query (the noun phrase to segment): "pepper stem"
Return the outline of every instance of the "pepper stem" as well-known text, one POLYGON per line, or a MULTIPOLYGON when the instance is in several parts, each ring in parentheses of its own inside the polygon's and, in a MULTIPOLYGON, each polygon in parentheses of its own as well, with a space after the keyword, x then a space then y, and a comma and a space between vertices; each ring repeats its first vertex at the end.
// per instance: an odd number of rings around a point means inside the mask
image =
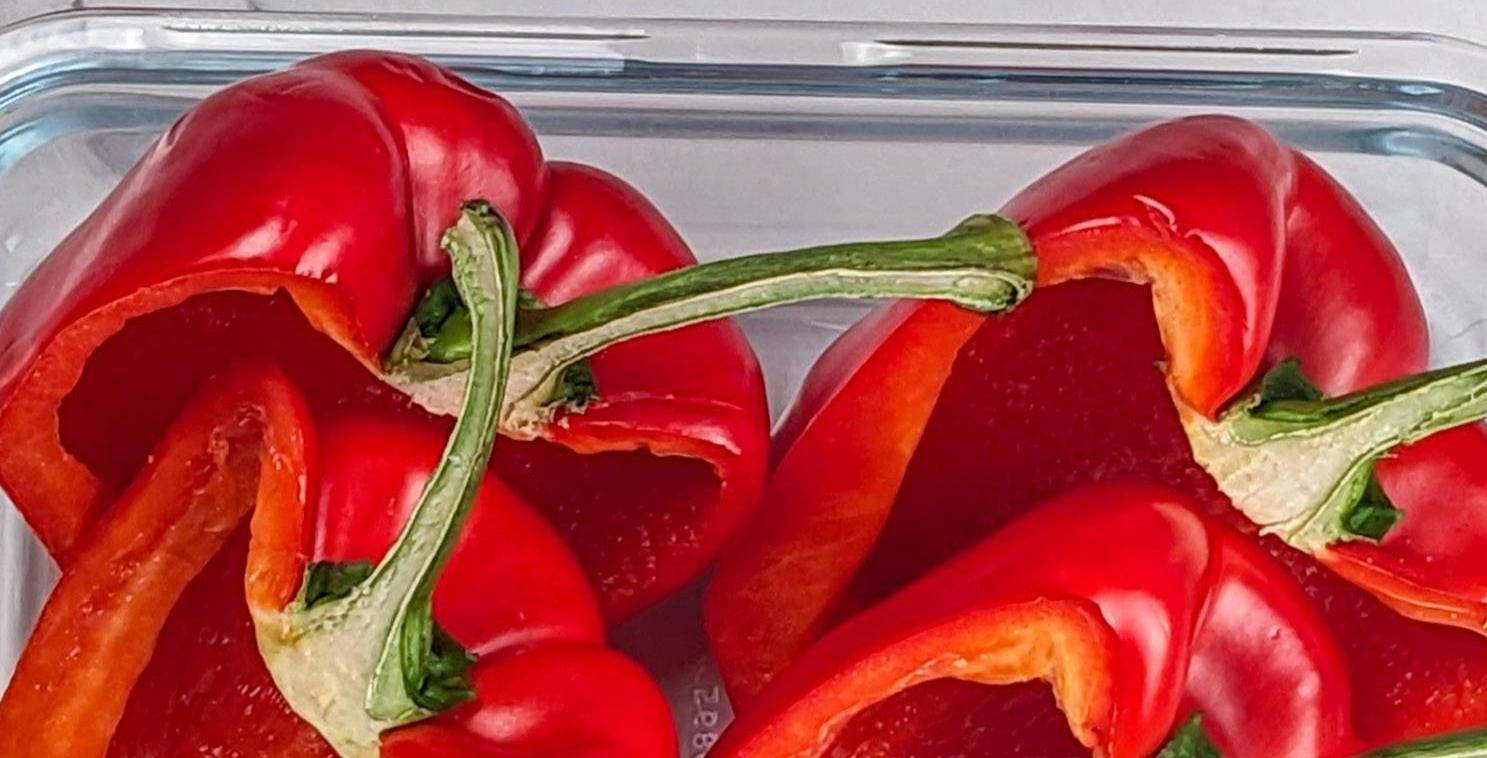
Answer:
POLYGON ((1179 404, 1195 459, 1206 468, 1237 507, 1266 533, 1277 534, 1294 547, 1313 554, 1338 541, 1367 538, 1347 526, 1356 506, 1367 497, 1374 463, 1391 449, 1487 417, 1487 360, 1429 372, 1330 399, 1303 398, 1268 400, 1256 393, 1242 400, 1215 422, 1179 404))
POLYGON ((1359 758, 1487 758, 1487 729, 1476 729, 1419 739, 1372 750, 1357 757, 1359 758))
POLYGON ((1201 713, 1195 713, 1175 731, 1170 739, 1154 758, 1223 758, 1221 753, 1208 737, 1202 726, 1203 717, 1201 713))
POLYGON ((255 618, 263 658, 292 708, 316 727, 342 756, 376 756, 381 731, 428 717, 469 695, 463 677, 465 654, 432 620, 431 598, 436 579, 452 551, 483 479, 496 433, 513 341, 517 288, 515 244, 508 226, 485 202, 466 203, 458 221, 441 242, 453 260, 453 279, 471 320, 471 366, 456 421, 442 457, 396 542, 366 580, 347 589, 339 586, 331 599, 301 597, 274 617, 255 618))
MULTIPOLYGON (((996 216, 977 214, 941 237, 901 241, 848 243, 745 256, 679 269, 634 283, 609 288, 554 307, 523 310, 518 316, 516 347, 502 424, 504 434, 526 438, 537 434, 565 399, 559 387, 566 371, 580 361, 613 344, 645 335, 773 306, 825 298, 916 298, 948 300, 977 311, 998 312, 1016 305, 1031 291, 1036 263, 1031 244, 1018 225, 996 216)), ((461 378, 455 370, 394 360, 394 380, 418 402, 434 412, 448 413, 461 378)), ((443 356, 460 352, 448 345, 436 346, 443 356)))

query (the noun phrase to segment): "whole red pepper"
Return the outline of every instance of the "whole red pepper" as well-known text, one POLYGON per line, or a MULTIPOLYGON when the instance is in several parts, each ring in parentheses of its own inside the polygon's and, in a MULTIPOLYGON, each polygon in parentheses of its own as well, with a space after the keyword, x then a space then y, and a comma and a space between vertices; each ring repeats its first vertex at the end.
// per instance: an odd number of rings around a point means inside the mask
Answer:
MULTIPOLYGON (((841 620, 920 575, 1040 500, 1091 481, 1131 478, 1175 485, 1245 534, 1257 531, 1215 488, 1208 469, 1195 462, 1183 422, 1218 410, 1255 377, 1266 356, 1299 358, 1331 390, 1408 373, 1424 353, 1421 310, 1393 248, 1350 198, 1314 165, 1242 121, 1208 117, 1161 125, 1096 149, 1036 183, 1009 204, 1006 213, 1023 223, 1040 255, 1040 284, 1091 274, 1150 283, 1150 290, 1113 282, 1076 282, 1043 289, 1009 317, 988 322, 938 305, 895 304, 856 325, 819 360, 782 428, 781 452, 759 524, 726 559, 708 598, 708 631, 736 703, 745 715, 766 683, 841 620), (1395 340, 1370 355, 1351 342, 1361 337, 1395 340), (1330 309, 1349 327, 1330 330, 1330 309)), ((1487 643, 1477 635, 1401 618, 1273 537, 1260 542, 1288 567, 1318 605, 1349 665, 1363 743, 1378 743, 1454 729, 1487 719, 1471 693, 1487 676, 1487 643)), ((1364 555, 1346 575, 1420 619, 1430 616, 1409 598, 1457 590, 1433 576, 1435 560, 1457 568, 1457 582, 1469 582, 1472 554, 1440 555, 1459 523, 1436 518, 1451 497, 1475 498, 1468 453, 1437 453, 1429 455, 1435 493, 1402 489, 1391 459, 1377 468, 1385 489, 1406 517, 1379 545, 1356 541, 1318 551, 1327 565, 1342 566, 1337 556, 1364 555), (1398 577, 1415 578, 1402 593, 1398 577)), ((1459 431, 1435 436, 1401 455, 1452 444, 1459 431)))

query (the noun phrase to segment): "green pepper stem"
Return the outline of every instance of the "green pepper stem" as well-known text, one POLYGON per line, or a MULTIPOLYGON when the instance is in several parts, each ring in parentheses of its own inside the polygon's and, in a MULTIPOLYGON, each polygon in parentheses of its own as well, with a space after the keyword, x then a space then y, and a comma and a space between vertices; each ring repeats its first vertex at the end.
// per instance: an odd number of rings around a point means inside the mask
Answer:
MULTIPOLYGON (((532 436, 549 420, 553 408, 564 400, 556 390, 563 373, 574 364, 611 345, 640 336, 773 306, 825 298, 916 298, 948 300, 977 311, 998 312, 1016 305, 1031 291, 1036 265, 1031 244, 1018 225, 994 215, 974 215, 943 236, 905 241, 848 243, 745 256, 689 267, 597 292, 551 308, 528 309, 520 313, 502 431, 513 436, 532 436)), ((433 366, 421 376, 409 371, 399 383, 422 405, 437 412, 449 412, 460 376, 433 366)))
POLYGON ((1348 516, 1367 490, 1375 461, 1393 448, 1487 417, 1487 360, 1429 372, 1331 399, 1286 399, 1261 402, 1257 395, 1246 398, 1215 422, 1189 409, 1182 407, 1183 421, 1196 459, 1206 468, 1238 508, 1267 533, 1274 533, 1301 550, 1314 553, 1337 541, 1362 538, 1345 527, 1348 516))
POLYGON ((301 598, 275 618, 255 619, 262 653, 277 684, 294 710, 321 731, 342 756, 376 755, 378 736, 385 729, 425 718, 434 713, 420 689, 433 673, 451 670, 435 649, 453 644, 433 626, 430 603, 435 582, 451 552, 481 484, 494 443, 513 341, 517 291, 515 244, 508 226, 483 202, 466 204, 456 225, 445 236, 442 244, 453 260, 454 281, 471 317, 472 359, 455 425, 444 452, 396 542, 366 580, 341 597, 309 605, 301 598))
POLYGON ((1185 723, 1176 729, 1164 747, 1153 758, 1224 758, 1209 738, 1202 725, 1203 717, 1201 713, 1194 713, 1185 723))
POLYGON ((398 614, 402 634, 387 641, 368 705, 374 717, 395 718, 410 705, 409 692, 415 673, 405 664, 426 665, 422 658, 432 645, 431 600, 435 581, 450 555, 479 490, 493 448, 512 352, 518 276, 514 240, 509 226, 485 203, 467 203, 456 226, 444 236, 443 245, 452 258, 455 281, 470 317, 473 358, 460 409, 444 453, 402 531, 368 581, 373 588, 386 585, 391 596, 403 598, 398 614))
POLYGON ((1487 758, 1487 729, 1478 729, 1425 738, 1376 749, 1358 756, 1358 758, 1487 758))
POLYGON ((516 337, 517 352, 563 343, 563 355, 587 356, 609 344, 644 334, 765 307, 826 297, 860 298, 909 297, 949 299, 974 310, 995 311, 1014 303, 1030 289, 1034 265, 1030 243, 1015 224, 995 216, 976 216, 964 222, 944 236, 918 240, 833 244, 778 253, 754 254, 681 269, 581 297, 558 306, 522 314, 516 337))

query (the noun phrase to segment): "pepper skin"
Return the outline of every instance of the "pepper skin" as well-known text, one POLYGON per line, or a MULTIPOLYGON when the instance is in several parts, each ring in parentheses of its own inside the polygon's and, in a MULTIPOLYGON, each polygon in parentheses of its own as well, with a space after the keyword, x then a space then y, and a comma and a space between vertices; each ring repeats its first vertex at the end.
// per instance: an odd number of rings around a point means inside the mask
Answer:
MULTIPOLYGON (((195 106, 154 145, 108 198, 22 285, 0 319, 0 481, 51 552, 67 565, 72 548, 139 470, 147 453, 203 379, 233 360, 261 355, 285 367, 316 410, 341 406, 400 407, 402 395, 382 386, 380 363, 425 289, 448 274, 448 262, 436 244, 463 200, 487 197, 515 227, 528 289, 547 304, 694 262, 684 243, 650 204, 618 179, 586 166, 544 162, 534 136, 509 104, 428 63, 402 56, 355 52, 325 56, 229 87, 195 106)), ((622 620, 694 577, 757 501, 765 464, 767 414, 757 363, 738 329, 722 321, 648 337, 604 352, 590 361, 599 393, 582 414, 561 415, 534 441, 503 440, 494 465, 508 482, 564 530, 600 591, 608 617, 622 620)))
POLYGON ((498 758, 519 755, 606 758, 613 756, 647 758, 676 755, 676 740, 667 703, 651 683, 649 675, 632 662, 599 646, 554 644, 513 653, 489 665, 479 665, 473 673, 476 696, 474 703, 459 707, 433 721, 394 731, 383 738, 382 755, 388 758, 463 758, 467 756, 498 758))
POLYGON ((1052 685, 1069 723, 1061 729, 1101 756, 1141 756, 1155 752, 1179 722, 1195 711, 1205 713, 1207 730, 1226 756, 1339 756, 1354 752, 1345 670, 1327 632, 1285 573, 1248 540, 1204 518, 1182 497, 1161 488, 1123 483, 1078 489, 1036 509, 825 636, 775 682, 724 736, 716 751, 725 758, 789 755, 1063 754, 1016 739, 1018 712, 978 713, 979 738, 936 733, 911 720, 877 731, 865 725, 886 723, 878 709, 896 695, 949 679, 987 689, 1040 678, 1052 685), (1322 684, 1322 698, 1308 691, 1322 684))
MULTIPOLYGON (((1210 370, 1165 374, 1152 366, 1179 366, 1186 341, 1172 336, 1189 324, 1160 292, 1172 284, 1151 278, 1150 290, 1108 281, 1073 281, 1042 289, 1011 315, 990 321, 914 303, 892 303, 849 330, 817 363, 782 428, 776 469, 758 525, 727 555, 707 599, 707 629, 736 707, 746 716, 765 685, 822 635, 1048 497, 1091 482, 1130 478, 1174 486, 1241 533, 1256 532, 1193 460, 1172 400, 1203 408, 1185 376, 1222 377, 1208 412, 1219 407, 1266 362, 1294 355, 1331 392, 1413 371, 1426 353, 1422 312, 1394 249, 1351 199, 1316 166, 1288 149, 1212 150, 1200 147, 1209 132, 1215 145, 1232 145, 1233 133, 1254 134, 1231 119, 1202 117, 1156 127, 1102 147, 1042 180, 1007 206, 1027 226, 1040 255, 1040 282, 1060 280, 1045 254, 1052 233, 1060 257, 1092 261, 1078 272, 1130 280, 1130 268, 1103 266, 1122 245, 1141 251, 1149 237, 1229 241, 1252 260, 1273 261, 1268 244, 1280 246, 1275 290, 1248 300, 1271 298, 1275 323, 1229 344, 1260 347, 1233 351, 1210 370), (1234 171, 1233 156, 1260 155, 1271 194, 1238 191, 1232 199, 1207 181, 1234 171), (1181 205, 1163 200, 1186 193, 1224 202, 1181 205), (1221 225, 1236 218, 1253 224, 1243 235, 1221 225), (1104 230, 1080 247, 1078 233, 1086 227, 1104 230), (1360 336, 1385 341, 1376 351, 1357 346, 1360 336), (1115 200, 1100 193, 1107 185, 1121 188, 1115 200), (1224 365, 1248 366, 1230 380, 1224 365)), ((1477 634, 1414 620, 1472 624, 1475 528, 1475 516, 1431 517, 1475 500, 1481 466, 1473 467, 1476 427, 1436 435, 1381 462, 1376 473, 1405 518, 1378 546, 1355 542, 1338 545, 1312 558, 1270 537, 1257 540, 1292 573, 1332 630, 1350 672, 1360 744, 1377 745, 1487 722, 1481 691, 1487 680, 1487 643, 1477 634)), ((987 710, 986 699, 945 691, 904 695, 903 714, 938 708, 951 722, 987 710)), ((1252 288, 1272 280, 1234 278, 1252 288)))
MULTIPOLYGON (((212 381, 166 435, 145 474, 81 544, 48 606, 0 709, 0 746, 10 753, 45 744, 52 755, 154 755, 186 749, 247 755, 334 756, 315 730, 288 709, 259 657, 246 602, 280 604, 297 592, 305 560, 378 559, 391 543, 439 458, 445 431, 438 422, 349 411, 310 425, 306 405, 282 372, 254 365, 212 381), (81 607, 97 625, 77 625, 81 607)), ((435 614, 442 626, 478 659, 471 673, 477 699, 428 721, 386 735, 386 755, 508 755, 599 754, 645 758, 673 753, 675 737, 666 703, 643 670, 603 646, 603 624, 598 601, 575 558, 551 526, 492 474, 483 483, 471 520, 435 590, 435 614), (585 709, 595 697, 618 698, 606 708, 585 709)))

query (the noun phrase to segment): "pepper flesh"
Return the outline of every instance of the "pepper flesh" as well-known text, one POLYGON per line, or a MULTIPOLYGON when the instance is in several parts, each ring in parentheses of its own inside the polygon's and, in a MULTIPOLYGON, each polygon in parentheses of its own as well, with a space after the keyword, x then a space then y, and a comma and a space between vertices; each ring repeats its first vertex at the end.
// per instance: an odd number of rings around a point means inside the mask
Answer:
MULTIPOLYGON (((449 271, 436 242, 463 199, 487 197, 511 223, 521 244, 526 287, 548 303, 694 262, 685 244, 644 198, 614 177, 581 165, 544 162, 533 135, 510 105, 430 64, 402 56, 356 52, 330 55, 228 87, 192 109, 151 149, 103 204, 22 285, 0 319, 0 482, 59 561, 133 475, 188 396, 228 360, 259 354, 284 366, 315 405, 403 405, 399 393, 382 387, 380 358, 400 332, 419 295, 449 271), (122 421, 99 430, 98 417, 122 421)), ((767 416, 758 366, 740 332, 728 323, 709 323, 636 341, 596 356, 592 364, 600 395, 585 412, 560 418, 546 442, 503 441, 494 466, 570 535, 615 620, 632 614, 690 579, 751 510, 763 478, 767 416)))
MULTIPOLYGON (((1179 715, 1214 705, 1209 729, 1230 756, 1343 755, 1352 751, 1345 672, 1316 615, 1292 610, 1306 603, 1281 570, 1248 541, 1201 517, 1184 498, 1162 488, 1125 484, 1079 489, 1041 506, 825 636, 759 698, 718 744, 720 756, 861 755, 865 746, 853 726, 886 699, 927 682, 950 680, 997 685, 1039 678, 1051 683, 1070 730, 1087 749, 1115 757, 1149 755, 1166 739, 1179 715), (1271 688, 1332 679, 1334 694, 1304 711, 1277 711, 1271 688), (1283 658, 1285 665, 1236 670, 1230 664, 1262 662, 1267 655, 1283 658), (1247 686, 1228 692, 1238 674, 1247 686), (1270 627, 1257 641, 1251 634, 1258 627, 1270 627), (1122 570, 1114 576, 1104 569, 1118 562, 1122 570), (1232 645, 1251 648, 1235 656, 1232 645)), ((1027 751, 1026 736, 1009 742, 1004 731, 1018 726, 995 714, 970 718, 959 739, 940 744, 946 754, 973 754, 966 733, 991 732, 997 749, 1011 755, 1027 751)), ((903 754, 926 754, 923 743, 903 746, 903 754)))

